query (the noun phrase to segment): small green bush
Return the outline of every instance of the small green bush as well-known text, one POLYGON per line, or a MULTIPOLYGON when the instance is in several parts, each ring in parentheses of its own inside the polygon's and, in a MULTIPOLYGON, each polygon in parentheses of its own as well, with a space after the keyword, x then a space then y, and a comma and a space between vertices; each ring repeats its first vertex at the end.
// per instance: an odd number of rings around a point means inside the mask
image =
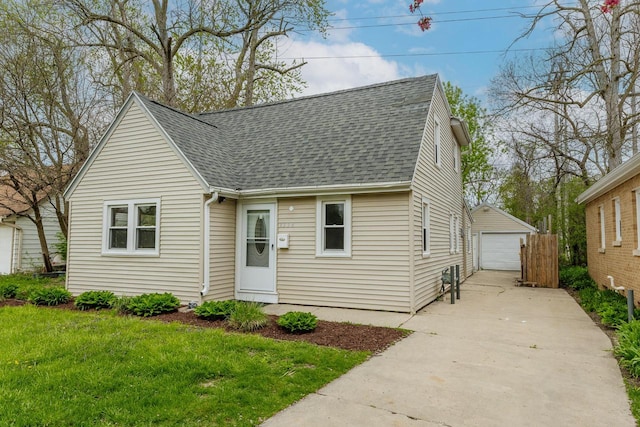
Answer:
POLYGON ((12 283, 1 283, 0 286, 0 299, 15 298, 16 294, 18 290, 18 286, 16 284, 12 283))
POLYGON ((262 304, 254 302, 237 302, 236 307, 230 315, 229 318, 229 324, 235 329, 245 332, 251 332, 262 328, 268 324, 268 318, 262 308, 262 304))
POLYGON ((618 344, 614 349, 615 354, 620 358, 620 364, 628 369, 632 376, 637 378, 640 377, 640 321, 632 321, 632 322, 621 325, 617 332, 618 344))
POLYGON ((147 317, 174 311, 180 306, 180 301, 175 296, 170 293, 154 293, 150 294, 144 294, 130 298, 126 305, 126 311, 138 316, 147 317))
POLYGON ((587 268, 576 266, 562 268, 559 272, 559 281, 561 287, 570 287, 577 290, 592 287, 597 287, 595 283, 589 275, 587 268))
POLYGON ((81 294, 75 299, 74 304, 78 309, 83 310, 95 309, 112 308, 116 302, 117 298, 113 292, 107 291, 88 291, 81 294))
POLYGON ((62 287, 56 286, 53 287, 41 288, 33 290, 29 295, 27 299, 30 302, 36 305, 54 306, 66 303, 71 299, 71 293, 62 287))
POLYGON ((208 301, 197 307, 194 310, 195 315, 210 320, 216 320, 227 319, 235 309, 238 303, 236 300, 227 300, 225 301, 208 301))
POLYGON ((292 311, 280 316, 277 321, 278 325, 292 333, 301 332, 309 332, 316 329, 318 320, 316 316, 309 312, 302 312, 292 311))

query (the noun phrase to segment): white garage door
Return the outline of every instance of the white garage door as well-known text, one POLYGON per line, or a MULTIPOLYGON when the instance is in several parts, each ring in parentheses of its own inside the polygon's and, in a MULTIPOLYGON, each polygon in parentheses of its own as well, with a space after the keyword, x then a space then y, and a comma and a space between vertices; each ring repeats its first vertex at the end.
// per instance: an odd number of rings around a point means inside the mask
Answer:
POLYGON ((11 273, 12 247, 13 229, 5 226, 0 226, 0 274, 7 274, 11 273))
POLYGON ((526 233, 483 233, 481 239, 481 254, 480 261, 482 269, 499 270, 520 270, 520 259, 519 255, 521 238, 526 239, 526 233))

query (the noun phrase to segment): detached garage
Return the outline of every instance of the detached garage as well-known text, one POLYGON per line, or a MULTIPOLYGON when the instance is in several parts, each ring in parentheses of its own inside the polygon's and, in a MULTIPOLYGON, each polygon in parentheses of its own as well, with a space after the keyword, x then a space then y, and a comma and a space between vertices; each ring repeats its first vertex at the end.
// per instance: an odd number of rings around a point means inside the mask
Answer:
POLYGON ((527 234, 533 233, 537 230, 532 226, 494 206, 484 203, 471 210, 473 219, 472 230, 475 247, 474 269, 503 270, 520 270, 520 239, 525 239, 527 234))

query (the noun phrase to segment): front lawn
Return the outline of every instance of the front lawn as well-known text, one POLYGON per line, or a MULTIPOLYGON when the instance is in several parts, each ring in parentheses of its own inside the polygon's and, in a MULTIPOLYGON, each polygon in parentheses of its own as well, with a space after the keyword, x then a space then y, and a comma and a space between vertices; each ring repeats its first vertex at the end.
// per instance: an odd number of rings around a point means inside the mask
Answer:
POLYGON ((217 329, 202 329, 175 323, 170 324, 118 316, 112 312, 86 313, 25 305, 21 307, 0 307, 0 420, 9 421, 9 425, 149 425, 255 425, 344 373, 367 358, 367 352, 351 352, 297 342, 279 342, 252 335, 229 334, 217 329))

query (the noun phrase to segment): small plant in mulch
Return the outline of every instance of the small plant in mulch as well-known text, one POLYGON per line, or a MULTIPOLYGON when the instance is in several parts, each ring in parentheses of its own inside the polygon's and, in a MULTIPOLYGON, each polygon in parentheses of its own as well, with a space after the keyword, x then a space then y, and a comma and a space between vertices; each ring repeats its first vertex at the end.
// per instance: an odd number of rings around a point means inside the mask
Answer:
POLYGON ((236 306, 228 318, 229 324, 232 328, 245 332, 255 331, 262 328, 268 324, 268 316, 264 313, 262 304, 255 302, 237 302, 236 306))
POLYGON ((67 303, 71 298, 72 294, 63 287, 53 286, 55 287, 41 288, 31 291, 27 299, 30 302, 36 305, 54 306, 67 303))
POLYGON ((180 305, 180 301, 171 293, 153 293, 149 294, 144 294, 126 299, 126 303, 123 307, 125 311, 141 317, 148 317, 177 310, 180 305))
POLYGON ((107 291, 88 291, 81 294, 75 299, 74 304, 79 310, 97 309, 95 310, 111 308, 115 305, 117 298, 113 292, 107 291))
POLYGON ((635 378, 640 377, 640 321, 632 321, 621 326, 619 329, 617 334, 618 342, 614 349, 615 354, 619 357, 620 363, 623 367, 627 368, 630 375, 635 378))
POLYGON ((18 290, 18 286, 16 284, 10 283, 4 283, 0 284, 0 300, 4 299, 15 298, 16 294, 18 290))
POLYGON ((279 326, 292 333, 301 333, 313 331, 317 326, 318 320, 316 316, 309 312, 292 311, 283 315, 278 318, 277 323, 279 326))
POLYGON ((225 301, 208 301, 199 306, 194 309, 194 314, 199 317, 209 320, 219 320, 228 319, 239 303, 234 300, 227 300, 225 301))

